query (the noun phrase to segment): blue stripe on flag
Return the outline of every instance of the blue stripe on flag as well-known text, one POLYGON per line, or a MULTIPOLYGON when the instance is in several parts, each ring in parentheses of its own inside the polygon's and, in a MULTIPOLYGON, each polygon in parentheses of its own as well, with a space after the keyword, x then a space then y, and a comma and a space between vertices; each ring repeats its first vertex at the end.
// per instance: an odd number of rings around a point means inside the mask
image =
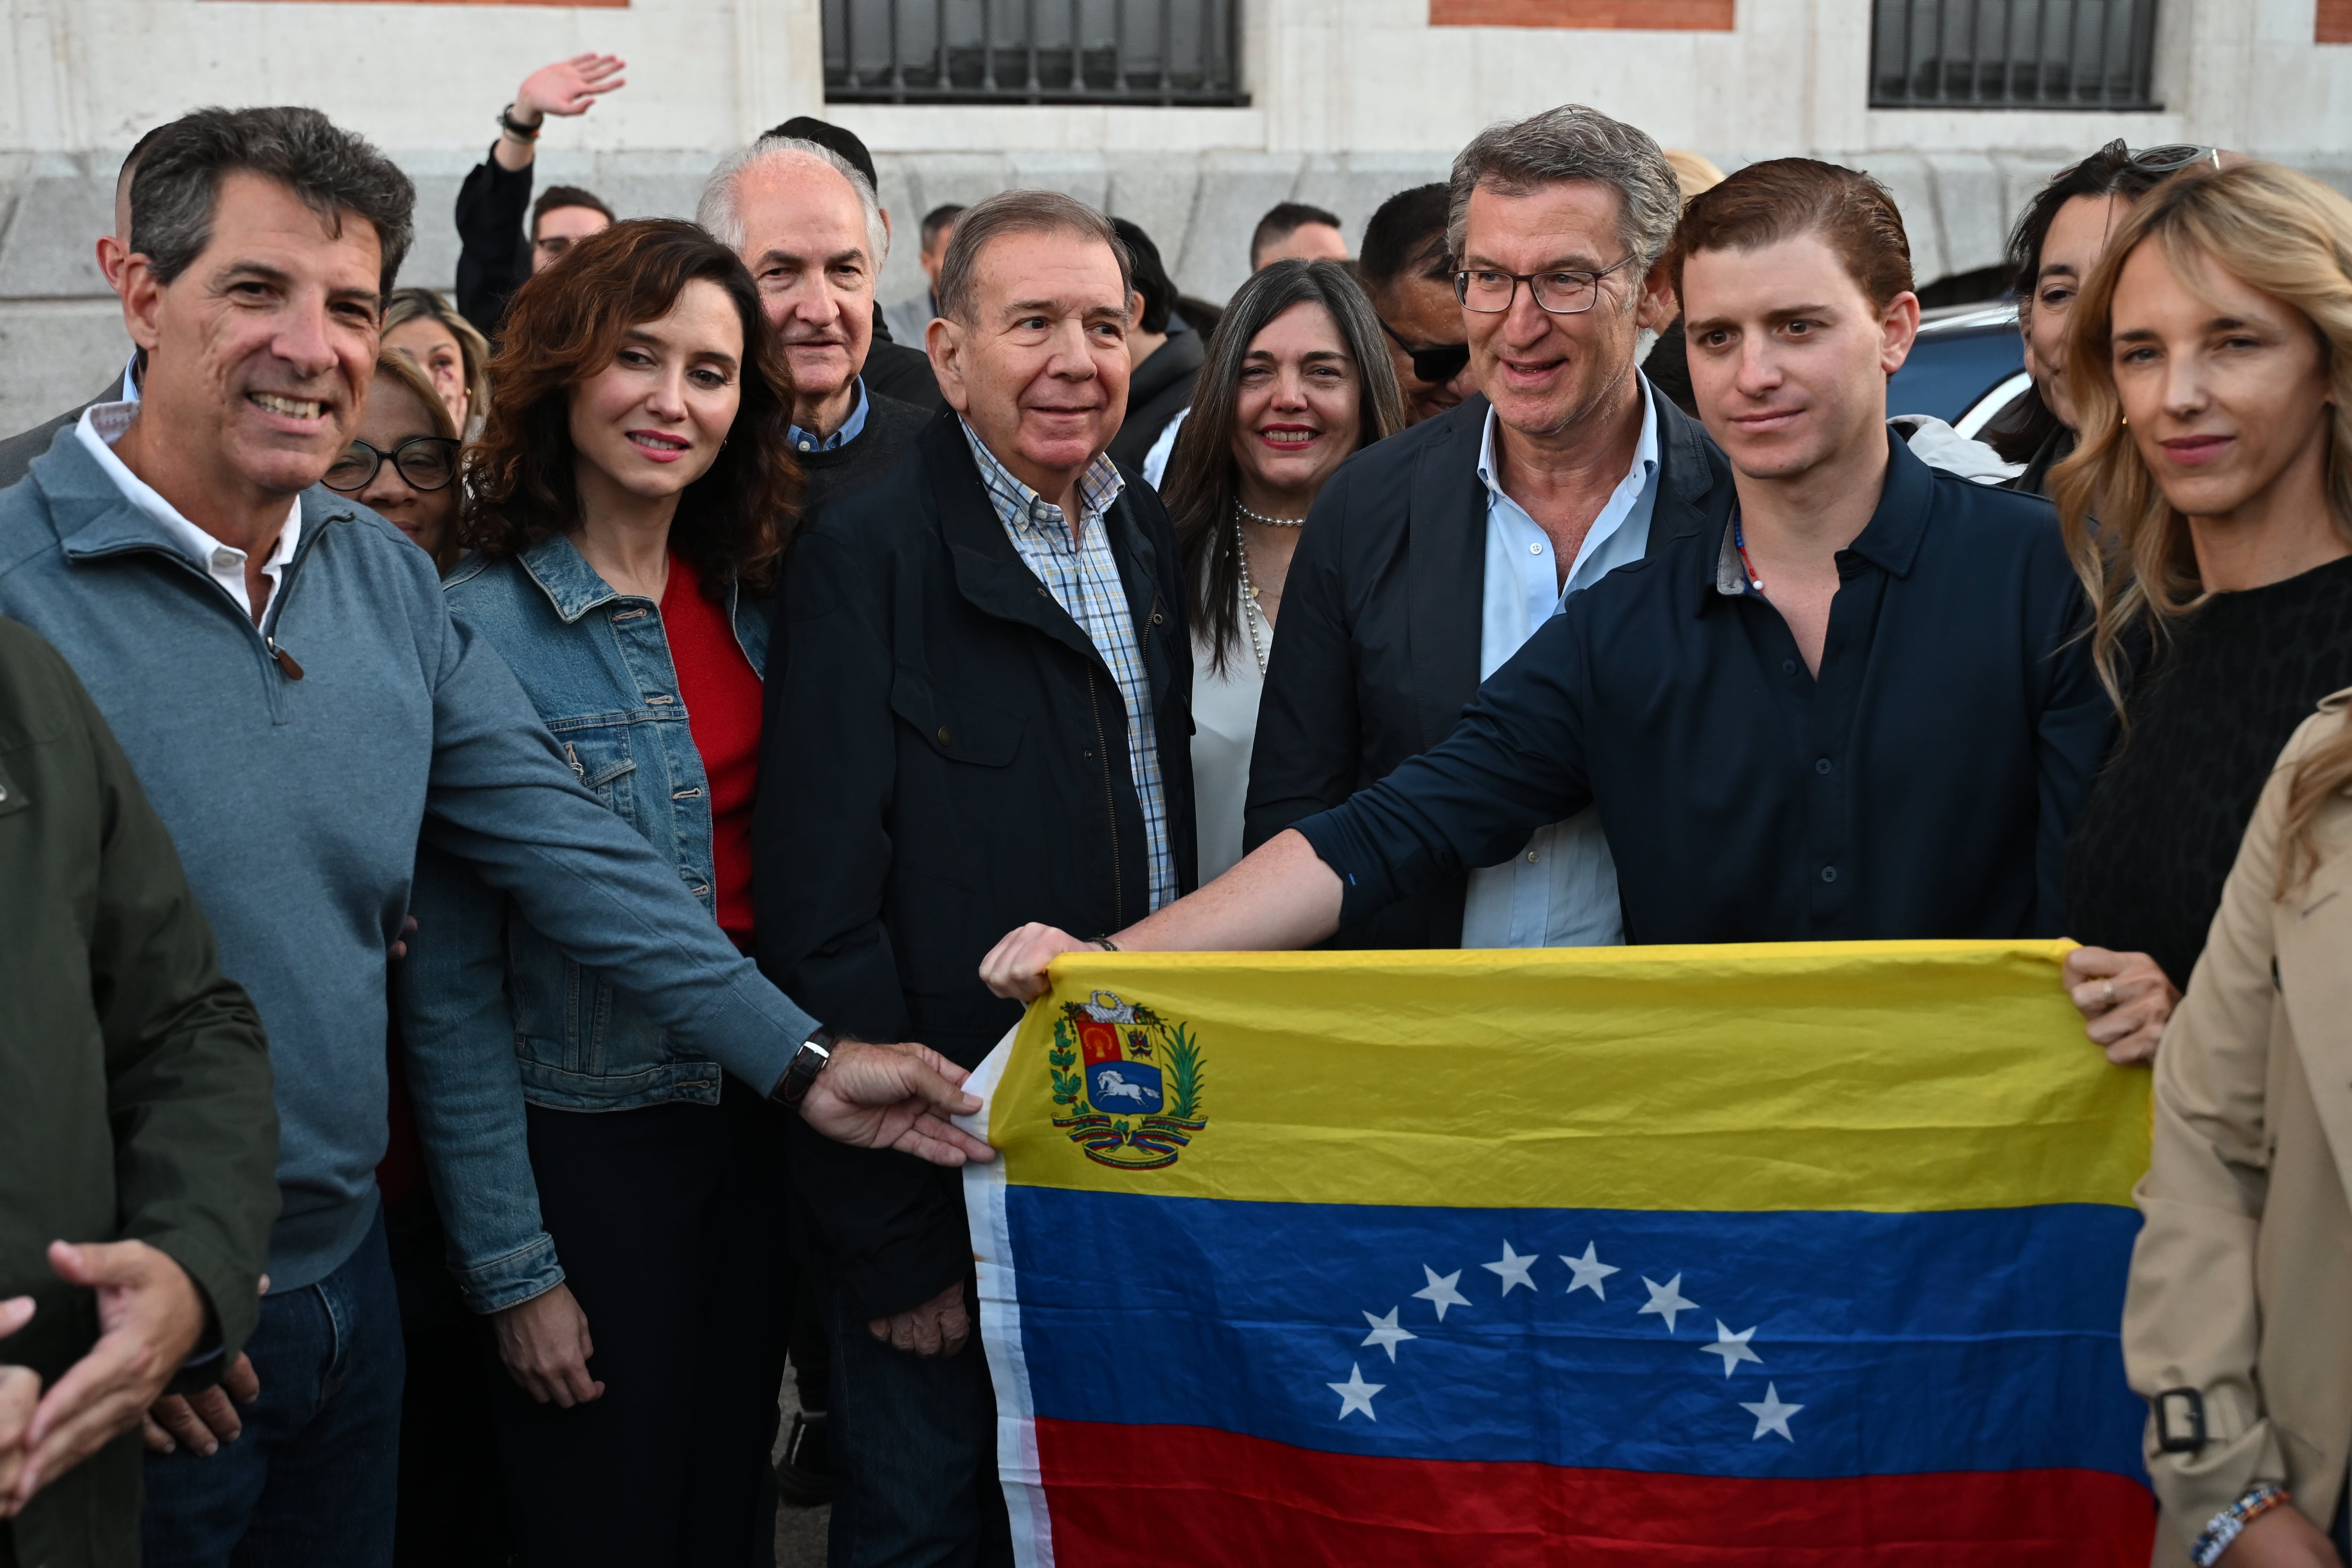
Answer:
POLYGON ((1925 1213, 1499 1210, 1245 1203, 1015 1187, 1006 1194, 1025 1356, 1037 1416, 1137 1425, 1197 1425, 1332 1452, 1447 1460, 1521 1461, 1696 1475, 1799 1478, 2082 1467, 2143 1478, 2138 1445, 2145 1409, 2125 1384, 2117 1332, 2137 1212, 2100 1204, 1925 1213))

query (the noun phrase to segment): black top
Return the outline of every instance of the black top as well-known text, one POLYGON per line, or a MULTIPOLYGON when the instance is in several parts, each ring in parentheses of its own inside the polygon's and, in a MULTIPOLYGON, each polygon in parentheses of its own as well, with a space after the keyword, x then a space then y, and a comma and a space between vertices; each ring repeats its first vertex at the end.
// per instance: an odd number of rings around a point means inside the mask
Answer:
POLYGON ((861 374, 870 393, 879 393, 929 415, 946 407, 927 353, 890 342, 877 334, 872 342, 861 374))
POLYGON ((492 342, 497 341, 509 299, 530 273, 530 240, 523 228, 533 189, 533 164, 509 171, 497 163, 494 145, 492 153, 467 174, 456 202, 455 221, 461 243, 457 276, 457 310, 492 342))
POLYGON ((2083 602, 2050 505, 1930 469, 1892 436, 1885 491, 1869 525, 1836 559, 1842 583, 1832 602, 1819 679, 1808 673, 1786 622, 1725 557, 1728 496, 1705 530, 1675 537, 1662 554, 1623 566, 1570 600, 1486 685, 1450 738, 1342 806, 1297 825, 1344 882, 1348 915, 1515 851, 1534 829, 1596 802, 1617 869, 1629 942, 2051 937, 2063 932, 2062 875, 2065 837, 2109 741, 2114 718, 2079 637, 2083 602))
POLYGON ((868 385, 866 423, 856 438, 833 449, 793 454, 804 476, 803 516, 813 516, 825 501, 859 487, 904 454, 932 416, 927 411, 875 391, 868 385))
MULTIPOLYGON (((1252 850, 1301 818, 1332 807, 1447 738, 1479 689, 1488 492, 1475 472, 1489 404, 1478 396, 1349 457, 1316 497, 1286 582, 1281 626, 1271 649, 1253 752, 1243 841, 1252 850)), ((1655 558, 1675 538, 1727 516, 1732 482, 1727 464, 1698 423, 1657 399, 1659 467, 1645 554, 1655 558)), ((1467 879, 1461 872, 1430 880, 1414 895, 1350 922, 1331 943, 1343 948, 1444 948, 1459 946, 1467 879)))
MULTIPOLYGON (((1031 919, 1088 933, 1118 930, 1150 911, 1143 806, 1131 778, 1123 696, 1096 646, 1024 563, 996 513, 956 417, 936 416, 885 473, 813 514, 793 549, 772 637, 752 850, 758 961, 763 972, 829 1026, 860 1038, 921 1041, 966 1067, 976 1066, 1023 1008, 991 995, 977 976, 980 959, 1008 931, 1031 919)), ((919 1304, 964 1275, 971 1257, 959 1174, 890 1151, 859 1151, 799 1131, 787 1131, 820 1258, 868 1319, 919 1304)), ((1190 784, 1192 666, 1184 582, 1168 516, 1153 491, 1131 476, 1104 521, 1150 688, 1171 850, 1181 890, 1194 886, 1193 805, 1190 784)))
POLYGON ((1192 404, 1194 385, 1205 357, 1202 337, 1195 331, 1175 333, 1135 368, 1129 386, 1127 414, 1108 449, 1114 460, 1138 469, 1169 423, 1192 404))
POLYGON ((2073 936, 2089 944, 2151 954, 2177 986, 2187 987, 2256 802, 2285 742, 2323 696, 2352 685, 2352 556, 2265 587, 2215 595, 2185 618, 2127 700, 2129 731, 2097 782, 2069 846, 2066 878, 2073 936))

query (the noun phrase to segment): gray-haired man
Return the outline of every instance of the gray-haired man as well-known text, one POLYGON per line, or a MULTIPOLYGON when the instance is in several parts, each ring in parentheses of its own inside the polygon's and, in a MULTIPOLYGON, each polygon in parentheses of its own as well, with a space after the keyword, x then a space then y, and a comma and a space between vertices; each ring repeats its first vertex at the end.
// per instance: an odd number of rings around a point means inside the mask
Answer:
MULTIPOLYGON (((1577 591, 1699 524, 1731 476, 1703 428, 1651 391, 1635 363, 1639 331, 1671 321, 1670 287, 1660 265, 1681 210, 1675 175, 1649 135, 1590 108, 1570 105, 1482 132, 1455 159, 1448 241, 1477 395, 1345 463, 1318 499, 1293 563, 1260 711, 1245 821, 1245 845, 1253 849, 1303 817, 1331 807, 1444 738, 1480 685, 1577 591)), ((1336 944, 1359 947, 1607 945, 1622 940, 1614 868, 1594 811, 1539 829, 1510 859, 1390 906, 1341 931, 1336 944)))
POLYGON ((929 416, 926 410, 867 389, 862 374, 874 342, 874 286, 889 243, 876 191, 860 171, 838 152, 813 141, 771 133, 720 164, 708 181, 698 207, 698 221, 740 255, 756 280, 765 316, 791 369, 793 400, 790 438, 806 479, 805 507, 812 513, 834 494, 863 482, 906 451, 929 416))

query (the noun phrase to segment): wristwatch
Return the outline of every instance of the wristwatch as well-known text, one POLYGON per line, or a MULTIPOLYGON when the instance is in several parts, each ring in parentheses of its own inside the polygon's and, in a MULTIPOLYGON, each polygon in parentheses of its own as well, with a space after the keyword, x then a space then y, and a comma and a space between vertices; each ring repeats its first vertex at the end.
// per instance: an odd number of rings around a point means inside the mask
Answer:
POLYGON ((543 121, 540 124, 525 125, 515 121, 510 115, 514 104, 510 103, 502 109, 497 118, 497 121, 504 132, 521 141, 531 142, 538 139, 543 127, 543 121))
POLYGON ((805 1039, 790 1060, 768 1096, 774 1102, 788 1108, 797 1108, 829 1063, 837 1039, 833 1031, 820 1026, 805 1039))

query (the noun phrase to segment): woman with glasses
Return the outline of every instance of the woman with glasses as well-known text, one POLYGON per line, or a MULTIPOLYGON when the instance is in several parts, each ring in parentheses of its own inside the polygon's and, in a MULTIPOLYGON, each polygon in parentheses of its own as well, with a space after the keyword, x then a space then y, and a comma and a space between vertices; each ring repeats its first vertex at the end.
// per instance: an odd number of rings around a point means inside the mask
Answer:
POLYGON ((2323 696, 2352 683, 2352 203, 2302 175, 2261 163, 2179 173, 2134 204, 2074 305, 2065 380, 2082 445, 2051 477, 2068 540, 2094 613, 2093 650, 2103 680, 2124 717, 2123 733, 2071 834, 2065 877, 2071 934, 2088 945, 2069 955, 2065 979, 2093 1037, 2116 1061, 2151 1058, 2205 943, 2232 858, 2283 743, 2323 696))
POLYGON ((1402 427, 1402 398, 1370 302, 1341 264, 1289 260, 1271 264, 1252 276, 1232 300, 1206 348, 1192 410, 1176 440, 1162 489, 1192 589, 1195 664, 1193 768, 1201 876, 1204 882, 1230 868, 1243 855, 1243 818, 1258 706, 1289 563, 1308 510, 1329 474, 1351 453, 1402 427))
MULTIPOLYGON (((421 857, 413 904, 422 930, 404 976, 412 1079, 459 1282, 474 1310, 490 1315, 512 1387, 500 1391, 497 1422, 517 1543, 523 1564, 743 1563, 761 1543, 761 1492, 782 1370, 787 1300, 783 1111, 708 1060, 683 1052, 607 978, 572 964, 497 893, 429 851, 421 857)), ((452 617, 500 650, 583 787, 646 836, 740 948, 752 943, 749 849, 772 589, 801 481, 788 449, 790 389, 751 277, 735 255, 694 225, 651 220, 621 223, 577 242, 562 266, 536 274, 515 293, 493 370, 492 414, 469 462, 461 537, 473 552, 446 580, 452 617)))
POLYGON ((434 559, 436 567, 446 571, 456 556, 457 485, 460 447, 451 413, 432 383, 408 356, 386 347, 380 354, 357 434, 343 456, 327 472, 323 483, 383 516, 434 559))
POLYGON ((2067 344, 2072 309, 2116 228, 2133 203, 2171 174, 2193 166, 2219 167, 2223 157, 2215 148, 2170 144, 2133 153, 2118 139, 2053 177, 2021 213, 2009 237, 2006 258, 2009 291, 2017 301, 2025 366, 2032 381, 2025 394, 1985 431, 1984 439, 2005 461, 2027 465, 2008 488, 2047 495, 2049 471, 2074 451, 2079 422, 2067 382, 2067 344))
POLYGON ((480 332, 433 289, 414 286, 394 290, 386 304, 382 342, 384 348, 401 353, 424 372, 446 406, 460 436, 476 435, 488 410, 489 346, 480 332))

